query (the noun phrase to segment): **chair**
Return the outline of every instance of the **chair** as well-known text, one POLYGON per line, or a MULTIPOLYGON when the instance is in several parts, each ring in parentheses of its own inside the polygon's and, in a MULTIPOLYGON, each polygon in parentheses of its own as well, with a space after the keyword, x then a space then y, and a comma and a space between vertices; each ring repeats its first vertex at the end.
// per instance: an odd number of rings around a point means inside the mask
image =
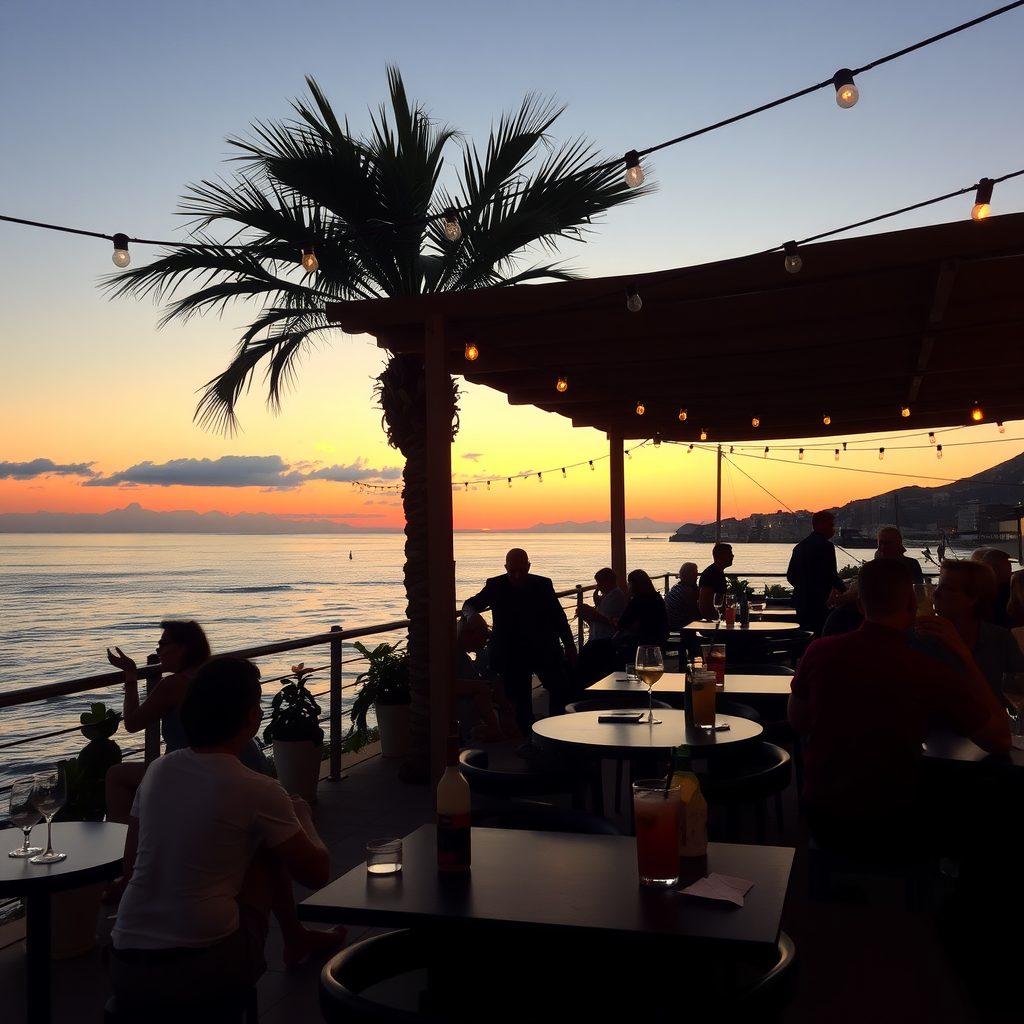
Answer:
POLYGON ((740 842, 740 822, 739 809, 744 804, 752 804, 757 842, 763 846, 766 842, 764 802, 767 797, 774 796, 776 800, 777 828, 783 828, 781 796, 792 779, 791 760, 788 752, 772 743, 764 742, 756 755, 734 765, 727 763, 716 767, 715 773, 700 778, 701 789, 709 806, 726 806, 727 834, 730 842, 740 842))
POLYGON ((747 674, 762 675, 781 675, 792 676, 796 673, 793 668, 779 664, 765 663, 753 663, 742 665, 743 673, 747 674))
POLYGON ((484 796, 499 798, 503 801, 519 798, 558 794, 570 794, 572 808, 583 810, 582 787, 577 773, 566 770, 558 770, 547 772, 527 771, 504 771, 494 770, 489 767, 490 758, 488 752, 480 749, 465 749, 460 754, 460 769, 472 792, 484 796))
POLYGON ((258 1024, 259 1018, 257 988, 253 986, 247 989, 211 998, 196 998, 169 1001, 164 999, 142 1002, 126 1001, 114 996, 109 997, 104 1007, 104 1024, 180 1024, 186 1020, 189 1024, 232 1024, 243 1021, 247 1024, 258 1024))
POLYGON ((485 827, 598 835, 622 835, 621 830, 607 820, 579 809, 559 807, 528 801, 520 801, 473 810, 472 825, 479 827, 485 827))
MULTIPOLYGON (((644 694, 638 691, 608 691, 602 697, 577 701, 567 704, 565 708, 566 713, 574 713, 634 709, 640 710, 646 707, 648 702, 644 698, 644 694)), ((592 775, 592 788, 595 814, 603 814, 603 780, 599 761, 592 775)), ((625 763, 623 759, 616 759, 614 809, 616 814, 621 813, 622 780, 625 763)), ((659 700, 650 700, 651 708, 671 709, 672 705, 659 700)))
POLYGON ((761 720, 760 712, 756 710, 753 706, 747 704, 729 700, 716 699, 716 713, 736 717, 744 718, 759 723, 761 720))

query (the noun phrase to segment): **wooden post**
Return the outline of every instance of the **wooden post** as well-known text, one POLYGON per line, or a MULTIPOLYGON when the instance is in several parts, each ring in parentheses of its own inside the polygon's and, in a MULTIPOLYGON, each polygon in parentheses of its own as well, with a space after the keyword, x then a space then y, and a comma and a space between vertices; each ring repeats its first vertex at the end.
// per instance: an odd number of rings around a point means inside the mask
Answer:
MULTIPOLYGON (((341 639, 331 640, 330 647, 329 727, 329 734, 331 747, 330 758, 330 779, 335 782, 341 779, 342 750, 344 743, 342 719, 342 693, 343 671, 342 659, 343 649, 341 639)), ((335 625, 331 627, 331 632, 340 632, 342 627, 335 625)))
POLYGON ((616 431, 608 433, 610 460, 610 495, 611 567, 616 574, 619 588, 625 591, 627 570, 626 557, 625 532, 624 438, 621 432, 616 431))
POLYGON ((428 563, 431 586, 429 612, 429 644, 431 751, 431 777, 435 785, 443 773, 445 765, 445 747, 451 716, 450 688, 455 672, 455 631, 453 625, 455 602, 455 575, 451 478, 452 383, 447 364, 444 318, 432 316, 425 325, 424 369, 426 379, 428 563))

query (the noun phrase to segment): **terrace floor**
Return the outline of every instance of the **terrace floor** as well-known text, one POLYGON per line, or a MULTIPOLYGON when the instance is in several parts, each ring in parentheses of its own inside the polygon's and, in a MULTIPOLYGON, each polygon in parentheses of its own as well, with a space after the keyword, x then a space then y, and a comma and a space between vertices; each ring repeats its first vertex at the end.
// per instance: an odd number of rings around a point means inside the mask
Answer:
MULTIPOLYGON (((1021 1016, 974 1006, 941 948, 932 916, 905 911, 902 880, 854 881, 846 902, 810 902, 807 897, 806 831, 798 815, 795 790, 792 784, 784 797, 784 829, 778 832, 771 807, 767 818, 770 844, 794 846, 797 852, 782 927, 795 939, 801 965, 798 995, 782 1017, 784 1024, 842 1024, 867 1021, 925 1021, 940 1024, 1004 1024, 1021 1016)), ((383 835, 405 835, 433 819, 431 788, 405 785, 397 779, 399 761, 373 756, 347 767, 341 782, 322 781, 315 816, 317 827, 332 853, 332 878, 363 861, 366 841, 383 835)), ((272 922, 267 951, 269 969, 259 984, 260 1020, 266 1024, 293 1024, 294 1020, 319 1021, 317 978, 327 953, 287 970, 282 966, 280 932, 272 922)), ((52 962, 53 1024, 77 1024, 102 1021, 102 1010, 109 991, 98 948, 76 959, 52 962)), ((0 989, 5 1023, 25 1020, 24 943, 16 942, 0 950, 0 989)), ((111 908, 103 907, 99 924, 100 946, 109 935, 111 908)), ((610 806, 613 789, 612 762, 606 762, 606 801, 610 806)), ((350 927, 349 941, 371 934, 372 929, 350 927)), ((940 879, 936 892, 941 901, 950 884, 940 879)))

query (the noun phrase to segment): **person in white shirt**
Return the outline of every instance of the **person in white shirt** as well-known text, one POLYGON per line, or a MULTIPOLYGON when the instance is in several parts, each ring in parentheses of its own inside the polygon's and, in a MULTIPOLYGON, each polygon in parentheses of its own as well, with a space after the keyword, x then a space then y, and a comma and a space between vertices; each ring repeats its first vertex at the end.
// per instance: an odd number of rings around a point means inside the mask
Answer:
POLYGON ((602 568, 595 575, 596 588, 593 605, 582 604, 578 610, 578 617, 589 623, 589 640, 609 639, 614 636, 617 630, 617 622, 628 602, 627 596, 617 585, 617 574, 610 568, 602 568))

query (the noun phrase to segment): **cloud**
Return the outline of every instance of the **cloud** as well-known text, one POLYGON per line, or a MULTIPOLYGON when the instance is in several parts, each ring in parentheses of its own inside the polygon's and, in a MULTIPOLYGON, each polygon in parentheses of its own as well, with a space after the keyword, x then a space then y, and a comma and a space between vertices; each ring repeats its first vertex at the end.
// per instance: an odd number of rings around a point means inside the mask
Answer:
POLYGON ((401 467, 385 467, 378 469, 367 466, 365 459, 358 458, 349 466, 339 464, 306 469, 308 463, 289 464, 278 455, 264 456, 226 456, 216 459, 174 459, 160 465, 148 460, 107 476, 94 475, 84 486, 107 487, 130 486, 257 487, 267 490, 285 490, 294 489, 311 480, 346 482, 363 479, 392 479, 401 476, 401 467))
POLYGON ((470 460, 475 462, 483 457, 483 453, 469 452, 462 455, 462 459, 470 460))
POLYGON ((0 479, 8 479, 27 480, 49 475, 66 476, 78 476, 90 478, 94 478, 99 475, 90 468, 94 463, 66 464, 55 464, 52 460, 43 458, 21 463, 0 462, 0 479))

